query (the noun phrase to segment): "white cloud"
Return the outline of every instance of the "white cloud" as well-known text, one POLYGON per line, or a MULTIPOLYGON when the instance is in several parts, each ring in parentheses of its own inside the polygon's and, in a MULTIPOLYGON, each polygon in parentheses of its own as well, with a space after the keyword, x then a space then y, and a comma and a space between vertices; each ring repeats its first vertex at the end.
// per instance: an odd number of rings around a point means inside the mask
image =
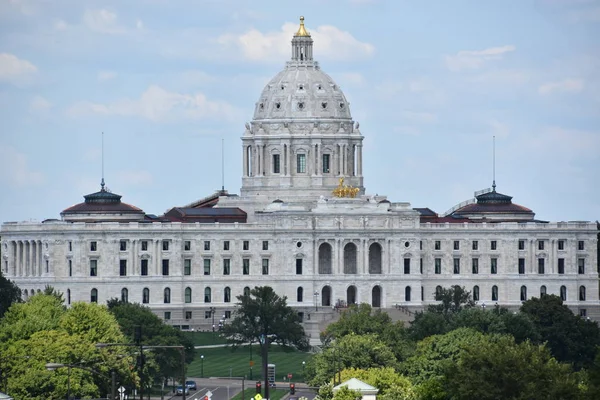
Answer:
POLYGON ((552 82, 548 82, 543 84, 538 87, 538 93, 542 95, 548 95, 557 92, 577 93, 583 91, 583 80, 579 79, 568 78, 561 81, 552 82))
MULTIPOLYGON (((219 44, 228 47, 230 51, 239 52, 246 59, 253 61, 266 61, 279 60, 283 57, 289 56, 290 50, 290 40, 298 28, 298 23, 285 23, 280 31, 263 33, 254 28, 240 35, 232 34, 221 35, 217 40, 219 44)), ((359 41, 348 32, 329 25, 323 25, 310 32, 316 44, 315 49, 315 60, 320 57, 338 60, 348 60, 362 58, 371 56, 375 49, 373 45, 359 41)))
POLYGON ((47 111, 52 107, 52 103, 43 97, 38 95, 37 95, 32 98, 32 99, 30 103, 30 110, 34 112, 40 112, 42 113, 47 111))
POLYGON ((9 145, 0 145, 0 182, 3 182, 11 186, 21 187, 37 185, 44 182, 44 177, 41 172, 30 169, 26 155, 9 145))
POLYGON ((88 102, 79 102, 67 110, 68 115, 75 116, 80 116, 96 114, 101 115, 133 116, 145 118, 157 122, 163 122, 174 121, 178 119, 213 119, 220 118, 233 119, 239 115, 238 110, 226 102, 209 100, 203 93, 185 94, 170 92, 156 85, 152 85, 135 100, 124 98, 108 104, 104 104, 88 102))
POLYGON ((126 28, 120 25, 117 20, 118 19, 117 14, 105 9, 97 9, 95 10, 86 10, 83 16, 83 22, 86 27, 94 32, 110 34, 122 34, 126 32, 126 28))
POLYGON ((447 68, 453 71, 459 71, 467 69, 478 69, 482 67, 490 61, 502 59, 506 53, 511 52, 516 50, 516 47, 512 45, 504 45, 506 46, 488 48, 483 50, 463 50, 454 55, 448 55, 445 57, 445 61, 447 68))
POLYGON ((20 59, 15 55, 8 53, 0 53, 0 82, 6 82, 16 84, 22 84, 29 83, 37 71, 36 66, 26 60, 20 59))
POLYGON ((97 76, 97 80, 102 82, 114 79, 117 75, 117 73, 113 71, 100 71, 97 76))

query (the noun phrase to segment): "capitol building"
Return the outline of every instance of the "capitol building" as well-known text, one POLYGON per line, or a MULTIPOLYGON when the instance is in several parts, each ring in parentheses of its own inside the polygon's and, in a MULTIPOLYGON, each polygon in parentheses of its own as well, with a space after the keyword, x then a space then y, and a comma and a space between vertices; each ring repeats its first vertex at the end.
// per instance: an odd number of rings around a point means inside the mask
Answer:
POLYGON ((122 196, 107 190, 103 179, 98 192, 83 196, 85 201, 62 210, 59 218, 38 222, 4 222, 0 230, 2 274, 17 283, 26 298, 50 285, 64 294, 66 305, 79 301, 104 303, 112 298, 145 304, 168 323, 186 329, 213 330, 235 310, 236 297, 256 286, 270 286, 298 311, 312 337, 318 337, 319 324, 330 320, 338 308, 364 302, 398 316, 420 310, 435 302, 435 291, 455 285, 464 286, 481 307, 503 306, 516 310, 525 300, 545 294, 558 294, 576 314, 600 320, 597 223, 590 222, 550 222, 537 219, 533 210, 512 202, 512 197, 498 192, 495 185, 443 213, 367 193, 363 175, 363 134, 341 89, 313 58, 313 41, 302 20, 291 41, 291 55, 284 68, 269 81, 255 103, 253 119, 247 123, 241 139, 242 185, 238 195, 222 190, 198 200, 186 199, 158 217, 122 201, 122 196))

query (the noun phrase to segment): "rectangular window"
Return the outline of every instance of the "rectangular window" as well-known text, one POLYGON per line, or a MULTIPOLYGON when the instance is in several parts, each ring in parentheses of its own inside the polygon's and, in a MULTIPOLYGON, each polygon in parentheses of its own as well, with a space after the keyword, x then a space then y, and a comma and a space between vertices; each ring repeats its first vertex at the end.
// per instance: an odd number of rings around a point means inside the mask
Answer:
POLYGON ((543 258, 539 258, 538 261, 538 274, 544 274, 545 272, 545 259, 543 258))
POLYGON ((273 154, 272 158, 273 172, 275 174, 279 174, 280 172, 280 155, 278 154, 273 154))
POLYGON ((460 274, 460 260, 461 259, 455 258, 453 260, 453 273, 456 274, 460 274))
POLYGON ((420 274, 423 274, 423 258, 420 258, 420 274))
POLYGON ((90 251, 97 251, 97 243, 96 241, 92 241, 91 243, 90 241, 90 251))
POLYGON ((126 251, 127 249, 127 241, 125 240, 120 240, 119 246, 120 250, 121 251, 126 251))
POLYGON ((269 273, 269 259, 262 259, 262 274, 264 275, 268 275, 269 273))
POLYGON ((143 251, 147 251, 148 249, 148 241, 144 240, 141 243, 141 250, 143 251))
POLYGON ((296 274, 298 275, 302 275, 303 263, 303 259, 299 258, 297 258, 296 261, 296 274))
POLYGON ((525 250, 525 240, 519 240, 518 243, 518 250, 525 250))
POLYGON ((191 275, 191 259, 184 259, 184 275, 191 275))
POLYGON ((211 260, 209 259, 204 259, 204 275, 210 275, 211 273, 211 260))
POLYGON ((585 250, 585 246, 584 241, 578 241, 578 250, 582 251, 585 250))
POLYGON ((565 272, 565 259, 563 258, 559 258, 558 261, 558 274, 564 274, 565 272))
POLYGON ((435 274, 441 274, 441 259, 439 258, 435 258, 434 262, 435 270, 435 274))
POLYGON ((473 241, 472 244, 472 250, 473 250, 477 251, 478 249, 478 241, 473 241))
POLYGON ((165 276, 169 275, 169 260, 167 259, 163 259, 162 262, 162 275, 165 276))
POLYGON ((68 244, 68 250, 71 251, 72 251, 72 241, 69 241, 68 244))
POLYGON ((521 274, 525 274, 525 259, 523 258, 519 258, 518 261, 518 273, 521 274))
POLYGON ((244 251, 248 251, 249 249, 249 242, 248 240, 244 240, 243 243, 243 249, 244 251))
POLYGON ((441 250, 441 241, 435 241, 434 244, 434 250, 441 250))
POLYGON ((330 154, 323 154, 323 159, 322 172, 325 173, 329 173, 330 171, 330 154))
POLYGON ((126 276, 127 274, 127 260, 120 260, 119 268, 120 274, 120 276, 126 276))
POLYGON ((242 261, 243 271, 243 275, 249 275, 250 267, 250 259, 246 258, 245 257, 242 261))
POLYGON ((228 240, 223 242, 223 250, 225 251, 229 251, 230 249, 230 240, 229 242, 228 240))
POLYGON ((579 312, 580 317, 586 317, 587 315, 587 310, 585 309, 580 309, 579 312))
POLYGON ((185 311, 185 319, 188 320, 192 319, 192 311, 185 311))
POLYGON ((453 249, 455 250, 459 250, 460 246, 460 242, 455 240, 453 243, 453 249))
POLYGON ((544 250, 544 242, 543 240, 539 240, 538 243, 538 250, 544 250))
POLYGON ((210 251, 210 241, 204 241, 204 250, 206 251, 210 251))
POLYGON ((90 260, 90 276, 97 276, 97 260, 90 260))
POLYGON ((262 244, 262 250, 265 251, 269 250, 269 242, 267 241, 263 241, 262 244))
POLYGON ((491 258, 491 264, 490 268, 491 274, 497 274, 497 258, 491 258))
POLYGON ((207 319, 211 319, 212 315, 212 312, 210 311, 205 311, 204 313, 205 317, 203 318, 207 319))
POLYGON ((492 240, 491 243, 491 250, 497 250, 497 242, 496 240, 492 240))
POLYGON ((191 241, 184 241, 184 251, 190 251, 191 249, 191 241))
POLYGON ((585 259, 581 258, 579 258, 578 261, 578 274, 585 274, 585 259))
POLYGON ((164 320, 170 320, 171 318, 171 312, 164 312, 164 320))
POLYGON ((146 259, 142 259, 141 262, 141 275, 143 276, 147 276, 148 274, 148 260, 146 259))
POLYGON ((420 250, 423 250, 423 241, 420 241, 419 244, 420 250))
POLYGON ((168 251, 169 249, 169 241, 167 240, 163 240, 162 243, 162 250, 164 251, 168 251))
POLYGON ((72 260, 69 260, 69 276, 72 276, 72 260))
POLYGON ((473 258, 472 261, 472 273, 474 274, 478 274, 478 260, 477 258, 473 258))
POLYGON ((410 258, 405 258, 404 261, 404 274, 410 274, 410 258))
POLYGON ((225 319, 230 319, 231 317, 231 311, 225 311, 225 319))
POLYGON ((230 275, 230 259, 223 259, 223 275, 230 275))
POLYGON ((306 155, 304 154, 297 154, 297 173, 306 173, 306 155))
POLYGON ((565 248, 565 240, 559 240, 558 243, 558 250, 564 250, 565 248))

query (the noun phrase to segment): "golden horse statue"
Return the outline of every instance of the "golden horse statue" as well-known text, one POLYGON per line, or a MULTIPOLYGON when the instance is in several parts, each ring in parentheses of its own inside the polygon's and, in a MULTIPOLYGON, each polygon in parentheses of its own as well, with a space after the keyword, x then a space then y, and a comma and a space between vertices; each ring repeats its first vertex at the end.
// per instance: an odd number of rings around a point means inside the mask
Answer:
POLYGON ((350 186, 344 184, 344 177, 339 178, 339 185, 332 192, 335 197, 344 198, 355 198, 358 193, 359 193, 360 189, 350 186))

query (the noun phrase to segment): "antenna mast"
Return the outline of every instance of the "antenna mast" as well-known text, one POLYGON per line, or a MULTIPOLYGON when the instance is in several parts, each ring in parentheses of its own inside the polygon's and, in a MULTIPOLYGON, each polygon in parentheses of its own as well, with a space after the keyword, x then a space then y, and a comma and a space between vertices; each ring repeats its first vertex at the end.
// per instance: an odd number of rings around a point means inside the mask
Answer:
POLYGON ((102 147, 101 156, 102 175, 101 184, 101 190, 104 191, 105 184, 104 177, 104 132, 102 132, 102 139, 101 143, 102 143, 101 149, 102 147))
POLYGON ((224 190, 224 138, 222 138, 222 191, 224 192, 225 188, 224 190))
POLYGON ((493 136, 493 184, 492 186, 494 193, 496 189, 495 176, 495 136, 493 136))

